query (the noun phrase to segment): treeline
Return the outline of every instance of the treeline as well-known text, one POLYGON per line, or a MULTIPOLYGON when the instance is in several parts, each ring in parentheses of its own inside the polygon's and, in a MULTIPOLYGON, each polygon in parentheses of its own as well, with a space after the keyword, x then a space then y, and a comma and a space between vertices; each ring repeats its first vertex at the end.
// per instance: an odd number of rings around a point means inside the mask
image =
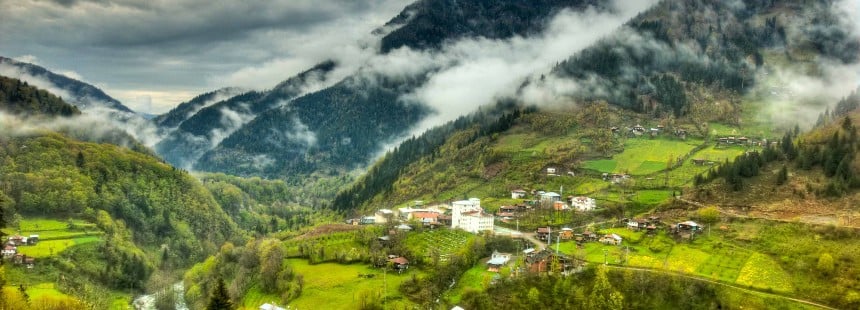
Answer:
POLYGON ((224 244, 216 255, 209 258, 202 263, 196 265, 186 273, 184 279, 186 290, 185 295, 188 306, 192 309, 204 309, 212 297, 212 293, 221 280, 225 283, 227 296, 236 304, 240 301, 251 288, 255 287, 265 294, 274 294, 280 297, 279 303, 285 304, 299 296, 303 288, 303 276, 294 272, 286 260, 286 251, 280 240, 274 239, 253 239, 243 246, 237 247, 230 243, 224 244))
POLYGON ((819 188, 817 192, 826 196, 835 197, 841 196, 851 190, 860 188, 860 178, 856 177, 858 171, 855 163, 857 153, 860 148, 857 129, 854 125, 850 116, 845 116, 838 125, 834 124, 827 128, 820 128, 813 132, 799 137, 799 130, 786 133, 777 146, 768 145, 763 148, 761 152, 748 152, 738 157, 733 161, 724 163, 704 174, 697 175, 694 180, 694 184, 698 186, 712 181, 721 177, 732 190, 739 191, 744 188, 746 179, 758 176, 763 168, 767 165, 774 162, 784 162, 776 177, 776 185, 781 185, 787 182, 789 177, 788 167, 804 170, 821 169, 827 178, 826 186, 819 188))
MULTIPOLYGON (((212 195, 225 212, 244 230, 255 233, 260 236, 275 232, 286 231, 295 231, 307 226, 312 226, 321 222, 335 221, 341 217, 326 209, 318 208, 322 203, 314 203, 325 199, 319 191, 320 187, 337 187, 322 180, 311 181, 309 176, 305 185, 300 188, 298 184, 293 185, 281 180, 269 180, 256 177, 244 178, 222 174, 204 174, 198 175, 204 186, 212 195)), ((330 190, 324 195, 330 197, 334 195, 334 191, 330 190)), ((346 182, 335 182, 339 184, 346 182)))
POLYGON ((0 111, 4 111, 11 114, 26 115, 69 116, 81 114, 78 108, 65 102, 60 98, 44 90, 39 89, 21 80, 0 76, 0 111))
MULTIPOLYGON (((527 108, 523 110, 516 109, 512 112, 504 113, 500 116, 494 112, 479 112, 473 115, 461 117, 442 126, 436 127, 427 131, 420 136, 410 138, 388 153, 380 160, 360 179, 349 188, 339 193, 332 202, 332 208, 336 210, 355 210, 378 194, 391 190, 394 183, 406 167, 425 156, 433 158, 439 154, 439 149, 454 133, 468 128, 477 127, 473 134, 462 141, 464 147, 478 138, 506 131, 524 114, 534 112, 535 108, 527 108)), ((495 109, 504 110, 507 105, 500 103, 495 109)))
POLYGON ((844 116, 847 116, 851 112, 860 108, 860 93, 855 89, 850 95, 838 101, 832 112, 829 107, 821 114, 820 114, 814 128, 818 128, 831 123, 835 120, 837 120, 844 116))

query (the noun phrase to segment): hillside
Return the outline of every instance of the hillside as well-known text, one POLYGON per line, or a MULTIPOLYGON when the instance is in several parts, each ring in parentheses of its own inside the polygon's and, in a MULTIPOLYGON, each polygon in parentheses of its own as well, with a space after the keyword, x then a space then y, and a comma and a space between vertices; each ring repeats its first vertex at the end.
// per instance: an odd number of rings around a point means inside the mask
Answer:
POLYGON ((539 32, 548 24, 549 18, 563 9, 583 10, 590 6, 605 9, 601 6, 607 1, 587 0, 544 0, 525 3, 518 1, 461 1, 439 0, 422 0, 409 5, 398 15, 385 24, 385 27, 397 27, 381 39, 380 52, 385 53, 403 47, 421 50, 426 49, 438 49, 445 43, 449 43, 462 38, 479 37, 490 39, 505 39, 515 36, 528 36, 539 32))
MULTIPOLYGON (((403 203, 432 195, 434 200, 461 198, 473 188, 483 188, 479 193, 487 193, 489 184, 493 184, 496 194, 542 181, 534 176, 544 166, 555 165, 578 172, 583 169, 598 173, 633 173, 657 180, 655 173, 667 169, 667 160, 699 156, 690 150, 708 146, 715 134, 739 131, 751 137, 774 139, 781 135, 776 127, 789 128, 795 124, 779 124, 764 113, 785 113, 790 111, 769 111, 772 89, 785 87, 769 76, 776 71, 819 66, 815 57, 797 59, 795 54, 818 53, 809 42, 852 48, 851 40, 839 35, 819 36, 804 32, 792 37, 778 35, 799 24, 828 24, 833 17, 832 12, 819 6, 790 3, 752 2, 744 6, 729 6, 721 2, 696 1, 690 2, 664 1, 630 21, 614 34, 557 65, 548 76, 524 84, 523 90, 553 88, 555 84, 575 82, 580 86, 559 104, 536 116, 536 129, 519 125, 522 135, 507 141, 486 134, 480 135, 484 143, 467 146, 457 140, 459 136, 470 136, 469 131, 446 133, 448 148, 440 147, 442 143, 426 144, 419 157, 387 169, 399 174, 405 171, 414 175, 381 180, 372 169, 364 179, 337 198, 334 207, 344 209, 368 204, 368 195, 353 196, 354 191, 369 187, 362 183, 372 179, 381 205, 403 203), (646 160, 648 169, 635 170, 638 166, 616 167, 612 161, 599 161, 600 157, 614 154, 633 145, 627 145, 624 132, 638 124, 651 128, 663 126, 661 137, 677 138, 676 132, 700 142, 684 142, 669 146, 664 153, 646 160), (590 107, 592 119, 577 118, 579 105, 588 106, 604 102, 620 108, 590 107), (516 152, 530 149, 546 158, 529 161, 516 152), (508 169, 518 169, 518 174, 495 177, 508 169), (608 130, 615 126, 623 132, 613 134, 608 130), (512 180, 502 184, 494 184, 497 179, 512 180), (460 156, 439 159, 439 154, 460 156), (414 190, 398 189, 398 184, 414 190), (681 20, 673 16, 688 16, 681 20), (560 116, 552 111, 564 111, 560 116)), ((565 188, 576 193, 591 193, 603 187, 583 184, 566 184, 565 188)), ((836 61, 854 61, 835 49, 821 52, 819 57, 836 61)), ((695 174, 686 174, 680 181, 661 186, 665 189, 685 185, 695 174)), ((741 152, 712 151, 717 159, 732 158, 741 152)), ((545 190, 559 188, 562 183, 528 188, 545 190)))
MULTIPOLYGON (((130 290, 139 291, 149 287, 151 277, 161 278, 186 267, 214 252, 218 245, 228 240, 243 240, 242 232, 199 181, 181 170, 176 170, 152 155, 114 145, 81 141, 37 125, 9 118, 12 123, 22 127, 3 127, 0 131, 0 158, 5 158, 0 173, 0 182, 6 185, 0 191, 3 218, 9 225, 4 234, 38 234, 42 241, 36 246, 21 246, 19 252, 36 259, 36 267, 26 273, 23 265, 9 265, 5 271, 5 284, 26 287, 51 286, 46 295, 53 298, 72 295, 91 307, 106 308, 128 303, 130 290)), ((86 130, 69 126, 67 130, 79 135, 92 135, 86 130)), ((28 110, 25 114, 41 114, 40 110, 28 110)), ((8 298, 19 298, 9 293, 8 298)))
POLYGON ((860 161, 857 157, 856 122, 860 120, 860 110, 856 110, 859 102, 856 91, 837 105, 837 112, 822 114, 822 123, 811 131, 786 135, 775 148, 781 153, 775 156, 765 152, 758 156, 739 159, 736 164, 730 165, 702 174, 699 184, 689 196, 691 200, 720 205, 723 211, 740 216, 797 221, 832 225, 860 227, 860 221, 855 220, 860 211, 856 207, 860 198, 859 183, 855 176, 860 168, 860 161))
MULTIPOLYGON (((313 171, 328 171, 335 175, 368 165, 385 145, 401 141, 418 124, 428 116, 440 112, 409 99, 410 94, 425 86, 434 72, 452 64, 444 62, 412 70, 405 74, 385 72, 373 62, 359 64, 359 68, 345 77, 330 81, 326 75, 331 68, 318 66, 318 79, 328 84, 325 88, 294 95, 299 97, 279 96, 278 104, 260 105, 255 100, 269 102, 272 95, 265 91, 258 99, 240 101, 253 109, 259 105, 265 112, 249 111, 238 104, 226 116, 201 110, 198 114, 204 121, 193 127, 193 131, 183 130, 184 123, 177 132, 161 142, 156 148, 172 163, 197 170, 221 172, 246 176, 281 177, 294 174, 307 174, 313 171)), ((379 31, 382 52, 373 57, 382 57, 393 48, 404 46, 412 48, 413 52, 442 53, 442 42, 481 38, 496 39, 535 35, 544 30, 552 17, 563 10, 583 11, 597 4, 591 1, 544 1, 538 6, 527 6, 509 1, 459 2, 424 0, 411 5, 386 25, 392 32, 379 31), (441 9, 450 6, 457 9, 441 9)))
POLYGON ((132 113, 133 111, 105 93, 100 89, 94 86, 50 71, 40 66, 32 64, 21 62, 8 58, 0 56, 0 75, 26 80, 31 79, 31 83, 39 87, 51 90, 55 89, 59 90, 71 97, 63 99, 83 110, 106 108, 112 110, 123 112, 132 113))
MULTIPOLYGON (((228 170, 228 166, 205 166, 195 167, 202 156, 210 152, 229 137, 266 111, 282 106, 302 93, 307 84, 316 83, 337 66, 332 62, 324 62, 281 83, 271 90, 263 92, 250 91, 226 98, 218 98, 222 100, 197 108, 190 108, 200 104, 192 101, 156 119, 159 128, 168 133, 154 147, 157 152, 170 163, 182 168, 226 172, 245 175, 262 173, 262 169, 251 167, 245 170, 228 170)), ((254 133, 263 138, 273 134, 268 131, 254 133)), ((202 101, 207 95, 201 95, 196 101, 202 101)), ((272 176, 272 174, 261 174, 267 176, 272 176)), ((247 158, 241 159, 247 162, 247 158)))
POLYGON ((77 108, 66 103, 61 99, 44 90, 39 89, 17 79, 8 78, 0 76, 0 108, 3 112, 25 116, 30 115, 67 116, 79 115, 80 111, 77 108))

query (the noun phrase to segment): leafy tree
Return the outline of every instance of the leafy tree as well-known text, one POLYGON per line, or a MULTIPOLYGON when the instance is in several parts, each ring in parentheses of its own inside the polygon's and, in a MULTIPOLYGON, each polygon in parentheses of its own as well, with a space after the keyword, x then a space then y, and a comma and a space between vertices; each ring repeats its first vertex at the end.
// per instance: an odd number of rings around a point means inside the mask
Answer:
POLYGON ((206 307, 207 310, 231 310, 235 309, 235 307, 230 299, 224 283, 223 279, 219 278, 216 283, 216 285, 212 292, 210 297, 209 302, 206 307))
POLYGON ((606 266, 599 265, 596 270, 596 274, 593 287, 589 299, 589 309, 606 310, 615 310, 623 308, 623 301, 624 297, 621 293, 614 289, 608 279, 606 266))
POLYGON ((719 221, 720 217, 720 213, 718 209, 713 206, 709 206, 698 210, 698 214, 700 219, 706 224, 707 224, 709 229, 710 234, 710 227, 714 224, 719 221))
POLYGON ((816 267, 818 271, 825 275, 831 275, 835 267, 834 263, 834 259, 831 254, 827 253, 822 253, 819 257, 816 267))

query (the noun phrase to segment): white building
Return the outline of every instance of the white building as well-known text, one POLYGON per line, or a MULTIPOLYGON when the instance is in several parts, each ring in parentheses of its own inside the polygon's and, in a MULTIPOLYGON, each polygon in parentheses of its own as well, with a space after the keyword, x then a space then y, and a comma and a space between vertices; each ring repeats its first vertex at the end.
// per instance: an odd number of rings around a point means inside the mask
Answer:
POLYGON ((377 224, 382 224, 387 223, 391 220, 392 220, 394 216, 394 212, 392 210, 388 209, 379 209, 374 215, 374 223, 377 224))
POLYGON ((514 199, 518 199, 525 198, 527 192, 521 189, 516 189, 518 190, 513 190, 511 193, 511 198, 514 199))
POLYGON ((572 207, 578 211, 590 211, 596 208, 596 203, 595 199, 587 197, 581 196, 571 198, 571 203, 572 207))
POLYGON ((481 231, 493 231, 494 227, 494 217, 491 215, 486 213, 480 206, 480 199, 472 198, 468 200, 458 201, 452 203, 452 211, 451 216, 452 224, 451 228, 460 228, 468 232, 477 233, 481 231))

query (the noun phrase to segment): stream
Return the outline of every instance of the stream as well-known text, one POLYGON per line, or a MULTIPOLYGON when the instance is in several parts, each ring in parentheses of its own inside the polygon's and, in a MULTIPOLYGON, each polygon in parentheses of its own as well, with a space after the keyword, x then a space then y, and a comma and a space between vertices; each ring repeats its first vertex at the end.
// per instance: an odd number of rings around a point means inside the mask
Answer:
POLYGON ((171 293, 175 293, 175 310, 188 310, 184 297, 184 283, 180 281, 172 285, 172 290, 165 289, 155 293, 146 295, 141 295, 134 299, 133 304, 134 309, 139 310, 154 310, 157 298, 160 294, 171 293))

